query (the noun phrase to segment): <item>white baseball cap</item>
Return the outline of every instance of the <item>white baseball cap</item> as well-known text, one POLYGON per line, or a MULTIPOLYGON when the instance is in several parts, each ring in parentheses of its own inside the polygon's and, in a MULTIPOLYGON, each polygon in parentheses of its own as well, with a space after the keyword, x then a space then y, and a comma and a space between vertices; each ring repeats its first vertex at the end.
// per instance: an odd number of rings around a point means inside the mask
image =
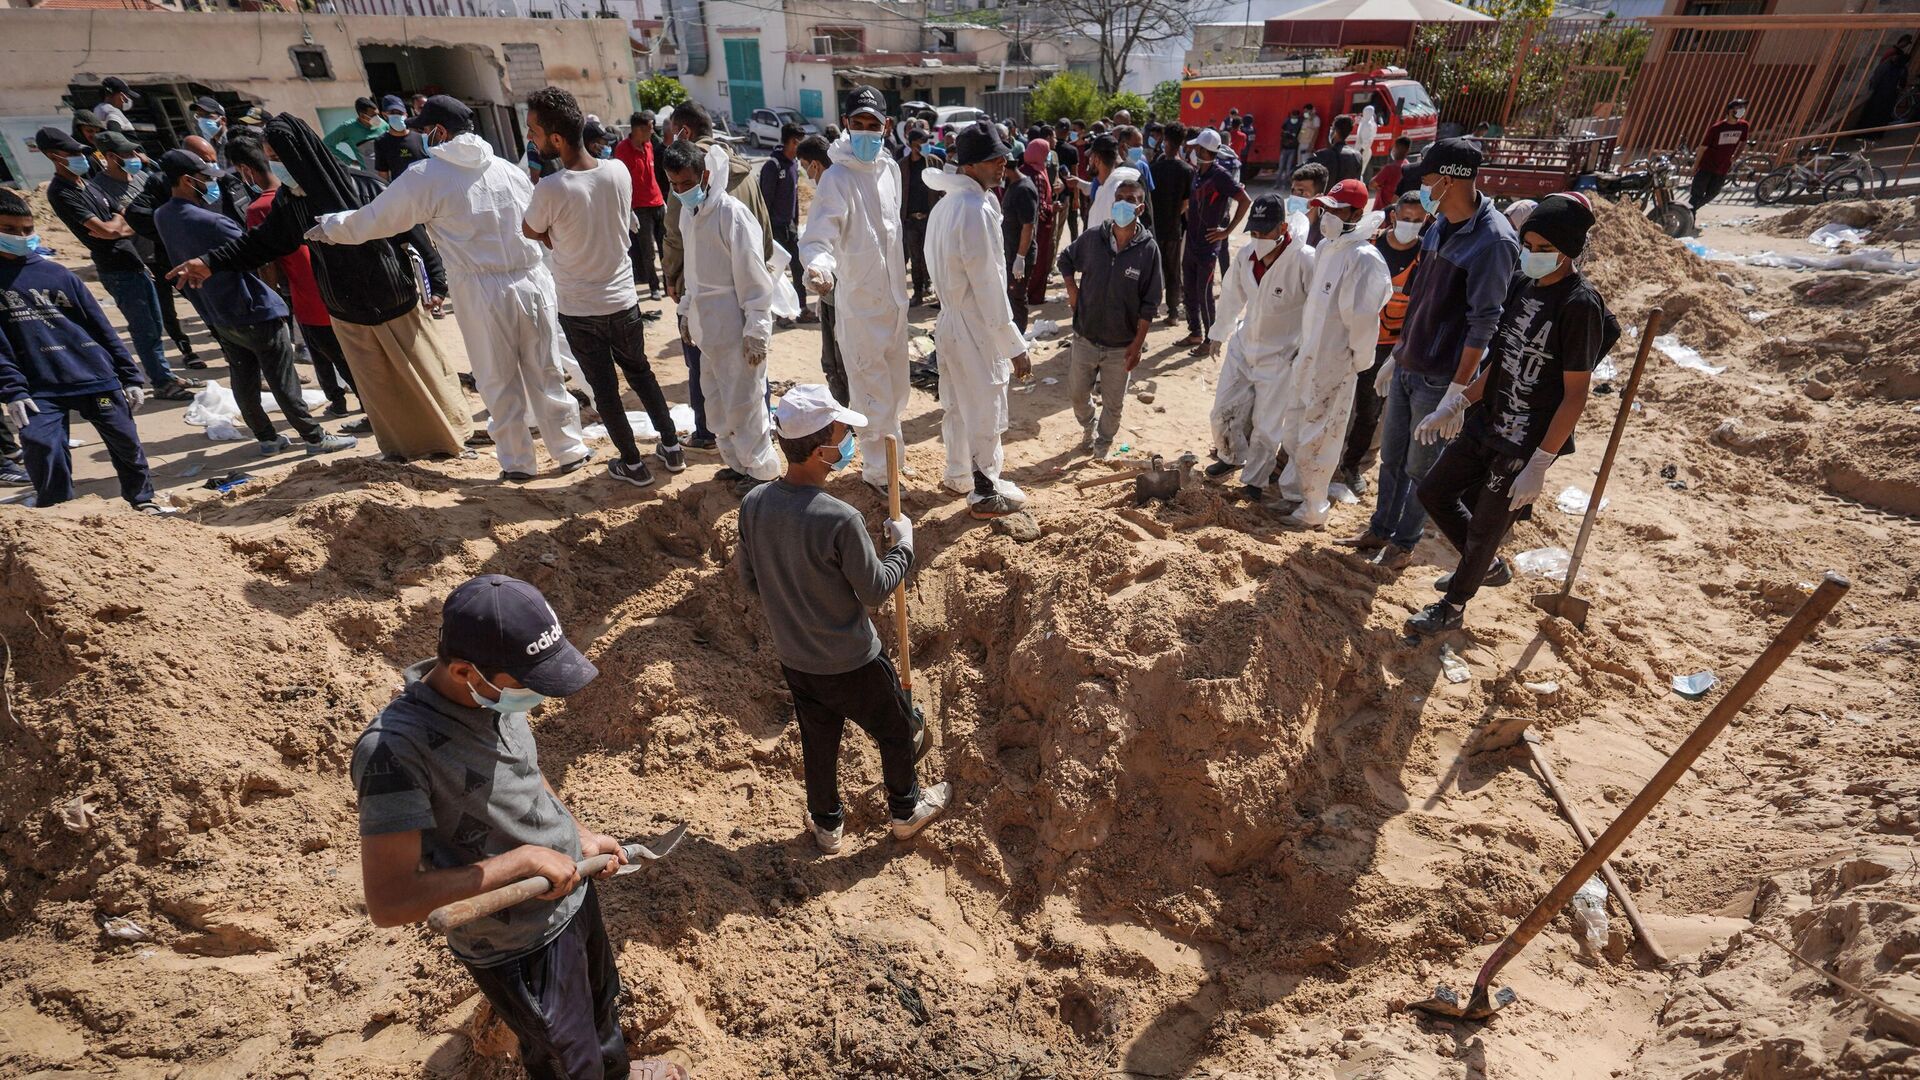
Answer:
POLYGON ((777 432, 782 438, 797 439, 815 434, 837 420, 853 427, 862 427, 868 424, 868 417, 841 406, 833 397, 827 386, 816 384, 802 384, 791 387, 781 398, 774 411, 774 421, 777 432))
POLYGON ((1189 146, 1196 146, 1210 152, 1218 152, 1222 145, 1222 140, 1218 132, 1211 128, 1207 128, 1202 130, 1185 144, 1189 146))

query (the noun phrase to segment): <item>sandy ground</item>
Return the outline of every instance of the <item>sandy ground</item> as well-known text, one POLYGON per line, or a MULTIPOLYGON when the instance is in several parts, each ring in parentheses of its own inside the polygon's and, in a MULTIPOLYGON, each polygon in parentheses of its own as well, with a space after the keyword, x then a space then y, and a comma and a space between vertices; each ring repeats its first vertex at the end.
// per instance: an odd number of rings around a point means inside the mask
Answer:
MULTIPOLYGON (((602 892, 629 994, 621 1013, 632 1044, 715 1077, 1791 1077, 1919 1075, 1920 776, 1911 741, 1920 615, 1916 287, 1911 280, 1761 270, 1697 260, 1624 213, 1605 214, 1590 272, 1629 326, 1653 306, 1721 375, 1652 360, 1579 584, 1595 608, 1584 633, 1531 607, 1538 577, 1481 593, 1464 632, 1421 644, 1400 629, 1454 557, 1433 537, 1398 577, 1356 564, 1328 541, 1360 526, 1371 503, 1338 509, 1329 533, 1282 532, 1267 514, 1197 485, 1168 506, 1135 508, 1126 485, 1075 490, 1113 467, 1080 453, 1057 342, 1036 350, 1034 382, 1012 394, 1009 471, 1031 494, 1041 537, 1025 544, 965 517, 963 501, 939 492, 938 403, 916 390, 907 427, 922 561, 910 591, 917 694, 938 738, 928 770, 956 783, 955 809, 910 846, 884 838, 875 754, 857 735, 845 744, 848 850, 820 859, 803 833, 798 741, 756 606, 731 568, 735 502, 704 462, 646 492, 591 473, 504 486, 491 459, 394 466, 361 454, 309 462, 207 441, 167 403, 141 413, 159 480, 185 511, 157 522, 93 497, 51 512, 0 507, 13 720, 0 733, 19 779, 0 794, 0 1074, 42 1078, 516 1076, 505 1039, 428 930, 374 930, 360 911, 348 760, 353 736, 391 695, 399 667, 431 651, 439 597, 471 573, 508 572, 538 583, 604 674, 587 692, 536 717, 546 772, 581 819, 624 837, 691 820, 682 851, 602 892), (1460 985, 1579 850, 1521 752, 1482 747, 1491 721, 1527 721, 1594 830, 1609 822, 1828 569, 1850 575, 1853 591, 1627 844, 1615 863, 1674 965, 1658 971, 1636 962, 1617 906, 1604 955, 1585 959, 1561 917, 1505 973, 1521 1000, 1485 1027, 1435 1025, 1400 1008, 1441 981, 1460 985), (1787 957, 1784 942, 1894 1007, 1865 1004, 1787 957), (204 477, 240 467, 263 478, 223 497, 197 488, 204 477), (1699 702, 1676 695, 1669 680, 1707 669, 1721 684, 1699 702), (1463 683, 1444 675, 1442 644, 1467 665, 1463 683)), ((1183 329, 1155 329, 1118 440, 1132 456, 1204 451, 1216 365, 1170 347, 1183 329)), ((1733 206, 1708 210, 1704 240, 1721 251, 1815 250, 1733 206)), ((1576 454, 1549 474, 1548 493, 1590 485, 1619 396, 1595 394, 1576 454)), ((772 377, 817 379, 814 330, 777 334, 772 377)), ((1545 506, 1508 548, 1571 547, 1580 519, 1545 506)), ((671 400, 686 397, 675 347, 649 337, 671 400)), ((878 520, 880 500, 850 476, 833 489, 878 520)))

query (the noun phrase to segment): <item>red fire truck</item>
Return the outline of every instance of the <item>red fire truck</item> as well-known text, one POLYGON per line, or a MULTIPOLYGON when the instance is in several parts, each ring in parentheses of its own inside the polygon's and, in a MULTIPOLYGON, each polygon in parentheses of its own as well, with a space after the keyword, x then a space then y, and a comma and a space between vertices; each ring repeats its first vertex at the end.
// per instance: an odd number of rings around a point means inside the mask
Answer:
POLYGON ((1372 104, 1379 126, 1371 153, 1384 159, 1397 136, 1410 137, 1416 154, 1436 137, 1439 114, 1425 88, 1402 68, 1388 67, 1366 72, 1341 71, 1317 72, 1297 60, 1223 66, 1181 82, 1181 123, 1191 128, 1220 127, 1232 108, 1255 119, 1255 136, 1244 165, 1253 171, 1278 167, 1281 128, 1291 111, 1311 103, 1322 121, 1317 149, 1324 146, 1333 117, 1346 113, 1358 118, 1365 107, 1372 104))

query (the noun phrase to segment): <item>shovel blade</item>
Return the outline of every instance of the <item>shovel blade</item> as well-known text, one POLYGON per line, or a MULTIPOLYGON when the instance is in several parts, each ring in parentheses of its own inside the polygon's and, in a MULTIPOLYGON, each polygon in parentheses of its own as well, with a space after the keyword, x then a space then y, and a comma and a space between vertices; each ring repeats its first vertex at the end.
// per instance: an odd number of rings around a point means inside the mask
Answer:
POLYGON ((1463 1003, 1458 992, 1443 984, 1436 987, 1433 997, 1407 1004, 1407 1008, 1445 1019, 1457 1020, 1482 1021, 1517 1000, 1517 995, 1509 986, 1490 993, 1480 989, 1463 1003))
POLYGON ((683 823, 670 830, 655 837, 626 846, 625 850, 630 860, 639 859, 650 861, 657 860, 664 857, 677 847, 688 831, 688 823, 683 823))
POLYGON ((1565 593, 1558 592, 1534 595, 1532 601, 1534 605, 1556 617, 1565 619, 1577 627, 1584 629, 1590 607, 1588 600, 1565 593))

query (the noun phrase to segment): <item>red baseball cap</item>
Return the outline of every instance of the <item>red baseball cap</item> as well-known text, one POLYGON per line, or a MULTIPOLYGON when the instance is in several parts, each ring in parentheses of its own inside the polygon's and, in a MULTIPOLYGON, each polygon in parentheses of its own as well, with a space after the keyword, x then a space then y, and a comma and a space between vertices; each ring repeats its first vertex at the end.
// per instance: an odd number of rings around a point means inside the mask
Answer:
POLYGON ((1340 182, 1327 192, 1313 198, 1310 204, 1332 209, 1365 209, 1371 201, 1368 191, 1358 179, 1347 179, 1340 182))

